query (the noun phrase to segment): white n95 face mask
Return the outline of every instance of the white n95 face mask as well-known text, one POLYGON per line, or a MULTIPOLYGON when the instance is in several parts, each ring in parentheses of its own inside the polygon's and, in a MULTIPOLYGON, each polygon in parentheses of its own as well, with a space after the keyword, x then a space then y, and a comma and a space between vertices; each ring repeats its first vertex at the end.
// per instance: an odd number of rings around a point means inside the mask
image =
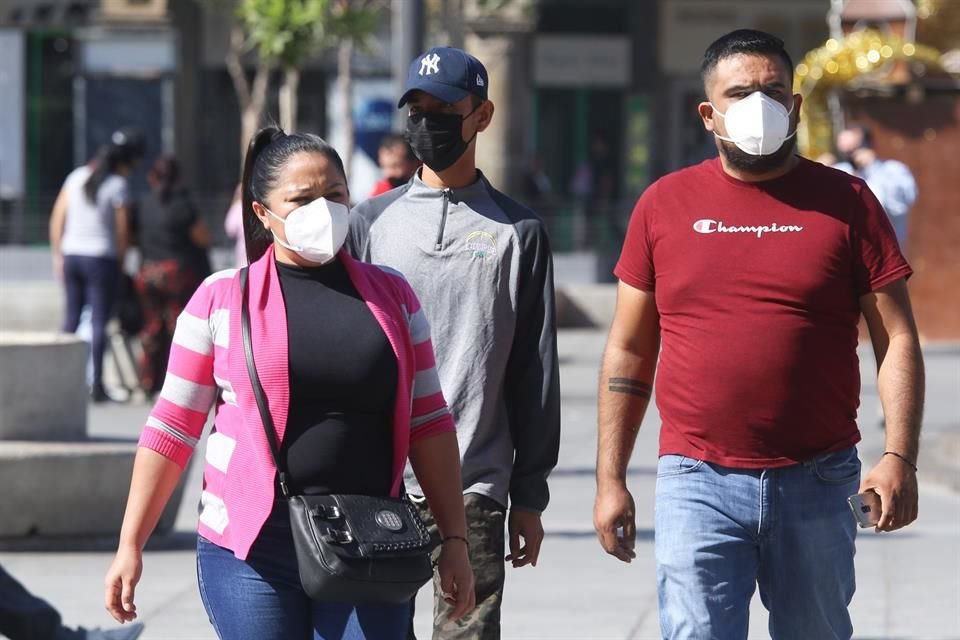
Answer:
POLYGON ((349 212, 346 206, 321 197, 307 204, 292 210, 284 219, 264 207, 269 214, 284 224, 286 243, 274 233, 274 238, 279 244, 296 253, 307 261, 324 264, 332 260, 345 242, 349 227, 348 219, 349 212))
POLYGON ((717 138, 733 143, 745 153, 756 156, 772 154, 781 148, 785 141, 792 137, 796 132, 788 133, 793 105, 788 112, 784 106, 761 91, 757 91, 730 106, 725 115, 711 103, 716 113, 724 118, 729 138, 714 132, 717 138))

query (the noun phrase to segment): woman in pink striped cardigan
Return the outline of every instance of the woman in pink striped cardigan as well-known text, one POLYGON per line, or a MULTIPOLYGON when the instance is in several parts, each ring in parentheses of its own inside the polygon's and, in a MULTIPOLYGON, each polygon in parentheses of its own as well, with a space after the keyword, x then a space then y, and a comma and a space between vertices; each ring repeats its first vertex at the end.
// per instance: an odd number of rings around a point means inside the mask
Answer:
MULTIPOLYGON (((315 135, 285 133, 271 126, 256 134, 248 148, 243 177, 243 223, 249 261, 248 290, 254 360, 266 394, 281 453, 296 492, 400 495, 404 465, 409 457, 443 534, 438 563, 439 580, 454 609, 451 618, 461 617, 474 606, 474 583, 466 546, 466 528, 460 489, 459 453, 454 425, 439 386, 427 321, 409 284, 396 272, 354 261, 341 249, 346 235, 349 198, 343 165, 335 150, 315 135)), ((105 579, 105 607, 120 622, 136 619, 134 591, 141 574, 143 548, 201 436, 210 408, 216 406, 213 430, 207 439, 198 531, 198 579, 204 605, 219 637, 232 639, 405 638, 410 618, 409 605, 318 602, 308 599, 300 583, 285 501, 276 487, 277 475, 247 371, 240 328, 241 293, 238 270, 230 269, 207 277, 178 320, 164 386, 141 434, 117 555, 105 579)))

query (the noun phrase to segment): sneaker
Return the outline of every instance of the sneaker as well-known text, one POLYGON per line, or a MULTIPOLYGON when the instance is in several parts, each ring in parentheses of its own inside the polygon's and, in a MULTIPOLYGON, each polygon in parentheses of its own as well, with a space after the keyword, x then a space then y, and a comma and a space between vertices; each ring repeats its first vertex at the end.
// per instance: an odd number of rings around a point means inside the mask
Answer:
POLYGON ((144 629, 144 625, 139 622, 133 622, 113 629, 105 630, 97 628, 93 629, 86 629, 82 627, 75 629, 64 629, 62 634, 57 638, 65 640, 134 640, 140 636, 144 629))
POLYGON ((144 624, 137 622, 125 624, 121 627, 108 630, 94 629, 90 630, 86 630, 85 640, 134 640, 140 636, 144 629, 144 624))

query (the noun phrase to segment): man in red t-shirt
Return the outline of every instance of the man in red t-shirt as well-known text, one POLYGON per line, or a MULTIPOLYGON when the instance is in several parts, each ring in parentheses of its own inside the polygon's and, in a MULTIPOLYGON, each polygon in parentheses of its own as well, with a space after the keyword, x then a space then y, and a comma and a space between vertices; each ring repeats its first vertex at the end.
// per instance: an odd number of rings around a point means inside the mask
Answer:
POLYGON ((620 278, 616 311, 603 359, 599 397, 598 490, 593 518, 604 550, 627 563, 634 557, 635 507, 625 482, 628 461, 657 376, 657 405, 662 419, 655 520, 661 627, 663 638, 746 638, 750 600, 757 585, 769 613, 772 638, 849 638, 853 634, 847 607, 853 595, 855 520, 847 504, 848 495, 874 490, 882 502, 879 531, 892 531, 912 523, 917 514, 916 460, 923 398, 923 364, 905 281, 911 273, 880 204, 862 180, 795 156, 795 133, 802 96, 791 93, 793 65, 780 40, 759 31, 737 30, 715 41, 706 52, 701 70, 707 99, 697 107, 706 129, 715 134, 720 157, 665 176, 647 189, 636 205, 615 274, 620 278), (879 367, 878 385, 886 419, 886 452, 862 481, 855 445, 860 439, 856 418, 860 390, 857 322, 865 316, 879 367))

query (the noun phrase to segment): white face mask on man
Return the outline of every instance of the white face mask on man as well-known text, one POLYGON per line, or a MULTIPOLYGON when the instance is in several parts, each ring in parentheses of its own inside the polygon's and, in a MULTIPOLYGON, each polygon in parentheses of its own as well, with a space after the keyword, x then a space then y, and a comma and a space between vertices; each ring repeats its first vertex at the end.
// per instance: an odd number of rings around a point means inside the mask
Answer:
POLYGON ((788 133, 793 104, 789 111, 781 104, 759 90, 732 104, 724 115, 710 102, 716 114, 724 118, 729 138, 713 132, 719 139, 733 143, 745 153, 756 156, 772 154, 781 148, 786 140, 795 135, 796 131, 788 133))
POLYGON ((296 253, 305 260, 315 263, 324 264, 332 260, 345 242, 349 227, 347 206, 321 197, 307 204, 294 209, 283 219, 264 206, 265 210, 284 225, 286 242, 282 240, 274 233, 275 240, 282 246, 296 253))

